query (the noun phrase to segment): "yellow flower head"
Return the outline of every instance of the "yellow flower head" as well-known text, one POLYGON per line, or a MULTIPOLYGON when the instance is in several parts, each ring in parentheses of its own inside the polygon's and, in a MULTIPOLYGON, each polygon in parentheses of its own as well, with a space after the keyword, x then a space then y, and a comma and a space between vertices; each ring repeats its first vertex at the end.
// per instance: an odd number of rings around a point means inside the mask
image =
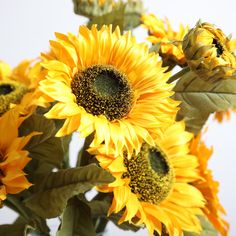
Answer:
POLYGON ((213 150, 206 147, 206 145, 200 140, 202 136, 198 135, 197 137, 192 140, 190 148, 190 153, 196 156, 199 160, 200 165, 199 168, 199 172, 202 178, 202 179, 197 181, 192 184, 201 191, 207 201, 207 203, 204 209, 204 213, 208 218, 209 220, 214 226, 221 234, 223 236, 227 236, 229 229, 229 224, 223 219, 222 215, 226 214, 224 209, 219 200, 218 195, 218 191, 219 183, 213 179, 212 173, 210 169, 208 169, 208 161, 212 154, 213 150))
POLYGON ((169 64, 173 64, 173 62, 179 64, 180 66, 184 66, 186 64, 186 60, 184 54, 182 50, 182 42, 185 35, 188 31, 188 27, 185 27, 181 24, 178 31, 174 31, 172 28, 168 19, 163 20, 159 18, 157 18, 154 14, 150 14, 148 15, 142 15, 141 19, 144 25, 148 30, 150 35, 147 39, 154 44, 160 44, 160 48, 159 52, 164 61, 164 64, 168 65, 169 64))
POLYGON ((159 128, 172 122, 176 113, 178 103, 169 98, 173 93, 171 91, 172 85, 166 83, 169 74, 165 73, 158 60, 158 56, 154 54, 149 54, 147 45, 143 44, 138 44, 129 32, 122 36, 118 27, 112 33, 112 26, 103 26, 99 32, 94 25, 91 30, 84 26, 80 26, 78 37, 72 34, 64 35, 56 32, 57 41, 51 41, 51 48, 56 58, 42 64, 48 71, 46 79, 40 82, 40 90, 57 102, 46 115, 47 118, 54 119, 66 119, 63 127, 58 131, 57 136, 61 136, 70 134, 75 131, 78 131, 85 137, 94 132, 94 138, 92 146, 96 146, 105 141, 106 145, 114 146, 120 152, 125 146, 130 153, 135 149, 139 150, 143 139, 149 144, 153 144, 153 134, 157 128, 159 128))
POLYGON ((36 133, 31 133, 30 135, 23 137, 18 137, 18 128, 24 119, 18 117, 20 115, 13 110, 10 110, 2 115, 0 118, 0 171, 0 203, 6 199, 6 194, 16 194, 30 187, 32 184, 28 182, 23 169, 31 159, 28 156, 28 152, 22 149, 36 133))
POLYGON ((195 214, 202 215, 201 209, 204 205, 204 199, 201 193, 189 183, 197 180, 200 178, 197 171, 198 161, 196 157, 189 154, 188 144, 193 135, 184 131, 185 128, 184 123, 180 122, 172 125, 167 128, 160 130, 154 146, 143 143, 141 150, 137 155, 133 155, 129 158, 126 154, 117 156, 116 157, 114 149, 110 149, 108 155, 104 146, 96 148, 90 148, 89 152, 96 155, 101 167, 105 169, 113 175, 116 179, 113 183, 98 188, 99 191, 106 192, 112 192, 114 195, 112 204, 109 210, 109 214, 121 212, 122 216, 119 223, 126 221, 130 223, 138 225, 145 224, 148 230, 150 236, 156 231, 161 235, 161 232, 166 230, 169 236, 182 235, 182 230, 199 233, 201 229, 201 227, 195 214))
POLYGON ((36 105, 40 105, 45 106, 45 102, 41 94, 37 89, 39 81, 45 76, 44 72, 41 67, 39 62, 35 63, 32 61, 24 60, 26 61, 21 62, 17 67, 12 70, 6 63, 0 62, 0 115, 4 113, 11 108, 16 109, 23 114, 28 114, 33 111, 36 107, 36 105))
POLYGON ((231 78, 234 74, 236 66, 236 61, 235 57, 232 52, 234 46, 221 30, 217 28, 213 25, 208 23, 199 23, 192 29, 191 29, 185 37, 183 43, 183 50, 190 68, 203 79, 208 80, 214 82, 223 79, 231 78))

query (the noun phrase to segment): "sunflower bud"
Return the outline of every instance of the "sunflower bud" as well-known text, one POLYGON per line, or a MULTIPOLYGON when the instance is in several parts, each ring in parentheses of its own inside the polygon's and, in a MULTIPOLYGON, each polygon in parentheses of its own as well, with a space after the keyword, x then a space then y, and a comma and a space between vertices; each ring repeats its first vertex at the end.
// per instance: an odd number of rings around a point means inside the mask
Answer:
POLYGON ((197 75, 203 79, 213 82, 217 81, 221 79, 226 79, 231 78, 235 76, 236 63, 236 59, 229 46, 230 45, 230 41, 221 30, 217 28, 213 25, 208 23, 201 23, 199 22, 194 28, 190 30, 184 38, 183 45, 183 51, 187 60, 189 66, 197 75))
POLYGON ((86 17, 91 18, 96 16, 100 16, 108 13, 112 11, 114 7, 115 3, 113 0, 106 0, 108 1, 102 0, 73 0, 74 6, 74 10, 75 14, 81 15, 86 17))

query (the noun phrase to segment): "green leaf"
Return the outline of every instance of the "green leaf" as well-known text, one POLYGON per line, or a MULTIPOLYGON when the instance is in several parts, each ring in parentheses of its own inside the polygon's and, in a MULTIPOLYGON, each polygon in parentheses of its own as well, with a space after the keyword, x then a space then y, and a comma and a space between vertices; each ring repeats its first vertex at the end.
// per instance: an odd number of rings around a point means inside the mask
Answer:
POLYGON ((217 231, 216 231, 212 225, 206 218, 207 217, 200 216, 199 218, 201 223, 202 229, 201 233, 199 234, 188 232, 184 232, 184 236, 217 236, 219 235, 217 231))
POLYGON ((75 198, 72 198, 68 203, 68 204, 63 214, 62 218, 62 222, 59 231, 57 232, 57 236, 89 236, 94 236, 96 235, 94 227, 91 216, 90 209, 86 204, 79 200, 75 198))
POLYGON ((19 218, 12 224, 8 224, 0 225, 0 235, 21 236, 26 236, 28 231, 28 227, 24 220, 21 219, 23 218, 19 218))
POLYGON ((55 136, 56 129, 53 121, 45 118, 44 116, 35 114, 31 116, 26 120, 23 123, 20 128, 20 136, 24 136, 34 131, 39 131, 43 134, 32 137, 30 141, 24 148, 30 152, 30 158, 39 160, 47 162, 60 168, 64 157, 64 153, 61 139, 56 137, 55 136))
POLYGON ((93 200, 91 201, 86 203, 91 209, 92 216, 94 217, 98 217, 107 216, 108 211, 111 205, 111 202, 106 201, 105 199, 104 201, 98 200, 93 200))
POLYGON ((18 224, 28 226, 33 230, 39 231, 40 232, 44 234, 42 235, 48 235, 49 231, 50 231, 46 223, 46 220, 33 213, 30 209, 26 207, 20 196, 16 195, 12 195, 8 194, 7 197, 8 198, 4 201, 4 205, 8 206, 10 208, 18 213, 19 213, 20 217, 14 222, 14 224, 18 224))
POLYGON ((72 197, 80 193, 87 191, 93 187, 99 185, 107 184, 114 181, 114 177, 113 177, 107 172, 101 168, 94 164, 92 164, 87 166, 62 170, 48 174, 48 175, 40 180, 40 183, 36 183, 34 187, 34 192, 35 192, 32 196, 25 200, 26 206, 33 210, 40 216, 44 218, 52 218, 60 215, 63 211, 66 206, 68 200, 72 197))
POLYGON ((186 123, 187 130, 196 134, 198 134, 202 127, 205 123, 211 113, 218 111, 223 111, 231 108, 236 107, 236 80, 222 80, 218 82, 214 83, 210 83, 199 78, 194 73, 190 71, 181 77, 174 88, 175 94, 173 95, 173 99, 181 101, 180 110, 178 113, 178 120, 185 119, 186 123))

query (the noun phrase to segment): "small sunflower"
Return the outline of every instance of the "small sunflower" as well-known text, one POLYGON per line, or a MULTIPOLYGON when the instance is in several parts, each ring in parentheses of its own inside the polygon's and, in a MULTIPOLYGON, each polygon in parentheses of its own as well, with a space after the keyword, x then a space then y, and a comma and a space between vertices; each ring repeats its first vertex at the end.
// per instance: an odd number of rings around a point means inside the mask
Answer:
POLYGON ((169 21, 167 18, 164 20, 158 18, 153 14, 147 14, 149 15, 144 15, 140 18, 143 23, 145 28, 147 28, 149 32, 149 35, 148 40, 154 44, 156 44, 160 43, 160 48, 159 52, 164 61, 164 64, 168 65, 169 64, 173 64, 173 62, 179 64, 180 66, 184 66, 186 64, 186 60, 184 54, 182 50, 182 42, 185 35, 188 31, 188 27, 185 27, 181 24, 178 31, 173 30, 169 21))
POLYGON ((208 80, 214 82, 223 79, 234 78, 234 75, 236 67, 236 59, 233 53, 233 49, 235 48, 235 41, 230 42, 230 41, 221 30, 217 28, 213 25, 208 23, 199 23, 192 29, 191 29, 185 37, 183 43, 183 50, 187 60, 189 67, 198 75, 203 79, 208 80))
POLYGON ((122 150, 124 146, 131 152, 135 149, 140 149, 143 138, 148 144, 154 144, 153 135, 156 129, 173 122, 179 103, 169 98, 173 93, 171 90, 173 85, 167 84, 169 74, 165 72, 158 60, 158 56, 153 53, 149 54, 147 45, 143 44, 137 44, 134 37, 129 32, 121 36, 118 26, 112 33, 112 26, 103 26, 99 32, 94 25, 91 30, 84 26, 80 26, 78 38, 72 34, 64 35, 56 32, 57 41, 51 41, 51 49, 56 58, 42 64, 48 71, 46 79, 40 82, 40 90, 57 102, 46 115, 47 118, 54 119, 66 119, 63 127, 58 131, 57 136, 64 136, 78 130, 85 137, 94 132, 94 139, 92 145, 96 146, 105 141, 106 145, 114 145, 117 151, 122 150))
POLYGON ((110 172, 116 179, 113 183, 98 188, 99 191, 106 192, 112 192, 114 195, 112 204, 109 210, 109 214, 116 213, 122 211, 122 216, 119 223, 126 221, 138 225, 145 224, 151 236, 156 230, 160 236, 165 227, 170 236, 177 235, 182 235, 182 230, 199 233, 201 229, 197 216, 202 214, 201 209, 204 205, 204 199, 201 193, 188 182, 196 181, 200 178, 197 171, 198 161, 196 157, 189 154, 189 142, 192 138, 192 134, 184 131, 185 127, 183 122, 176 123, 165 129, 161 129, 153 147, 144 142, 139 153, 128 158, 126 154, 122 155, 116 156, 114 150, 110 149, 108 155, 104 146, 89 149, 90 154, 95 154, 100 166, 110 172))
POLYGON ((15 111, 11 110, 2 115, 0 118, 0 133, 2 134, 0 137, 0 203, 6 199, 7 194, 16 194, 24 190, 29 188, 32 184, 28 182, 28 181, 23 170, 24 168, 30 160, 28 156, 28 151, 23 150, 24 146, 28 143, 32 136, 36 135, 38 133, 34 132, 27 136, 23 137, 18 137, 18 128, 24 119, 20 118, 18 114, 15 111))
POLYGON ((12 70, 11 70, 10 66, 5 63, 1 62, 0 63, 0 115, 7 111, 11 108, 18 109, 18 111, 22 113, 27 114, 31 113, 37 106, 37 105, 46 106, 46 104, 44 100, 41 92, 37 89, 39 81, 45 76, 44 72, 39 62, 35 63, 32 61, 25 60, 12 70))
POLYGON ((212 172, 208 167, 208 161, 212 154, 213 150, 206 147, 206 145, 201 140, 201 135, 199 135, 192 140, 190 147, 190 153, 196 156, 199 160, 200 165, 199 169, 202 179, 194 182, 193 185, 202 192, 206 200, 206 205, 204 209, 204 214, 208 217, 209 221, 213 224, 216 229, 220 232, 222 236, 227 236, 229 229, 229 224, 224 220, 222 216, 226 214, 226 213, 223 207, 220 203, 218 196, 219 188, 219 183, 213 179, 212 172))

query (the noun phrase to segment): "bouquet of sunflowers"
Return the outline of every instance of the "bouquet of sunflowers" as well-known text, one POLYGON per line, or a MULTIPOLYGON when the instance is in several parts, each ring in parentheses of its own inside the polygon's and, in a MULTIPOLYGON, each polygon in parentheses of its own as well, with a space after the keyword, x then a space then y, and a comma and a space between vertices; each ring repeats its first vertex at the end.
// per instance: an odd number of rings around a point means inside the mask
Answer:
POLYGON ((224 220, 225 211, 218 198, 218 182, 214 180, 208 164, 213 149, 206 146, 202 137, 206 131, 204 126, 210 114, 214 113, 215 119, 220 122, 231 114, 236 106, 236 58, 234 52, 236 48, 236 41, 227 36, 213 24, 199 21, 192 27, 181 25, 177 31, 173 30, 170 22, 145 11, 141 0, 114 1, 110 0, 74 0, 74 13, 88 18, 87 26, 80 26, 78 34, 55 33, 56 38, 50 41, 50 49, 41 53, 36 59, 23 61, 12 70, 6 62, 0 61, 0 199, 1 207, 7 206, 20 215, 13 224, 0 225, 0 235, 22 236, 27 235, 51 235, 46 219, 58 217, 61 221, 56 236, 87 236, 104 235, 109 220, 124 230, 137 231, 146 227, 149 236, 227 236, 229 231, 229 224, 224 220), (71 167, 69 150, 72 134, 78 144, 83 144, 77 156, 76 165, 71 167), (131 31, 137 27, 144 27, 148 32, 147 42, 137 43, 131 31), (91 189, 96 189, 92 198, 88 198, 91 189))

